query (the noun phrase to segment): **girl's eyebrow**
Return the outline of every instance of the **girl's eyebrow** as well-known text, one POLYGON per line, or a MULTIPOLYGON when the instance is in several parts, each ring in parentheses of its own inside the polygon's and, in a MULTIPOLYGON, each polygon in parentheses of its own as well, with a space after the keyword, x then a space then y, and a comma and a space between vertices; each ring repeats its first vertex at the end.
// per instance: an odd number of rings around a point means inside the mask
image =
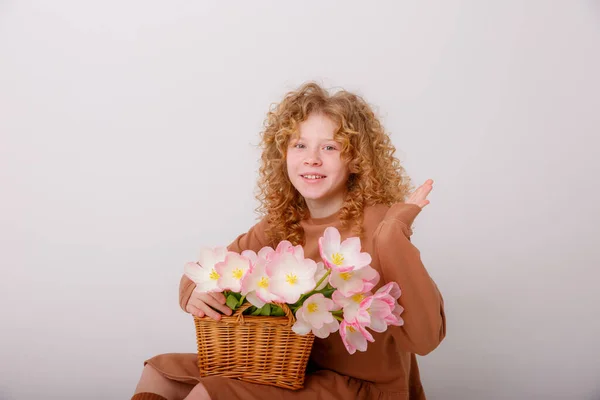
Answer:
MULTIPOLYGON (((332 138, 328 139, 323 139, 319 141, 321 142, 337 142, 335 138, 332 138)), ((299 136, 295 138, 292 138, 292 140, 308 140, 305 137, 299 136)))

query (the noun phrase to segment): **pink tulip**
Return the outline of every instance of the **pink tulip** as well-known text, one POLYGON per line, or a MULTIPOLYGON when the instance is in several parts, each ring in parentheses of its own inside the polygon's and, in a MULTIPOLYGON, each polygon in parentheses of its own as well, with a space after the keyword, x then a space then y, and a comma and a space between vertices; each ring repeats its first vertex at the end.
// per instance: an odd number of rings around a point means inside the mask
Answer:
POLYGON ((319 240, 319 246, 320 254, 326 266, 331 269, 338 272, 347 272, 353 270, 358 270, 370 264, 371 262, 371 256, 365 252, 361 252, 361 246, 359 237, 351 237, 341 242, 341 236, 338 230, 332 226, 325 229, 324 234, 319 240))
POLYGON ((226 248, 219 247, 214 249, 206 248, 201 249, 198 262, 197 263, 191 262, 186 263, 184 269, 184 274, 196 284, 195 292, 220 292, 223 290, 219 287, 218 282, 220 275, 215 269, 216 264, 223 262, 228 254, 228 252, 226 248))
POLYGON ((346 321, 350 323, 355 321, 358 315, 359 307, 363 300, 373 294, 370 292, 362 293, 358 293, 348 297, 342 295, 340 291, 337 290, 332 293, 332 299, 338 307, 343 309, 343 316, 346 321))
POLYGON ((390 282, 378 289, 376 293, 383 293, 388 294, 394 298, 396 300, 398 300, 401 295, 401 291, 398 284, 395 282, 390 282))
POLYGON ((301 253, 296 250, 293 253, 287 250, 282 252, 275 252, 271 254, 270 259, 266 266, 266 270, 269 280, 269 287, 271 292, 279 297, 289 304, 293 304, 299 299, 301 295, 308 292, 314 288, 316 284, 315 279, 315 273, 317 269, 317 265, 312 259, 303 259, 303 252, 301 253))
POLYGON ((397 303, 396 303, 394 308, 392 311, 392 313, 385 318, 385 321, 388 325, 401 326, 405 323, 401 315, 404 310, 404 308, 397 303))
POLYGON ((331 299, 325 298, 323 294, 317 293, 306 299, 301 307, 296 312, 296 322, 292 328, 297 334, 305 334, 311 330, 318 338, 325 338, 339 329, 339 323, 330 312, 336 307, 334 303, 331 299))
POLYGON ((215 271, 219 274, 218 285, 222 290, 229 290, 235 292, 240 292, 241 288, 241 281, 245 276, 250 267, 250 260, 242 255, 233 252, 229 252, 224 261, 216 264, 215 267, 215 271))
POLYGON ((401 290, 396 282, 390 282, 377 290, 376 295, 383 294, 387 294, 394 299, 394 305, 391 314, 387 316, 384 320, 388 325, 401 326, 405 323, 404 322, 401 315, 404 310, 405 309, 396 302, 401 297, 401 290))
POLYGON ((269 247, 265 247, 257 254, 250 250, 246 250, 241 254, 250 260, 250 269, 241 282, 241 293, 246 296, 249 302, 256 307, 261 308, 267 303, 278 302, 282 301, 279 297, 270 292, 270 282, 269 277, 266 272, 266 265, 269 261, 271 256, 275 251, 269 247))
POLYGON ((371 329, 376 332, 384 332, 387 328, 386 318, 388 318, 392 312, 395 302, 391 296, 387 295, 373 295, 363 301, 359 308, 357 320, 358 323, 371 329))
POLYGON ((355 294, 366 292, 373 288, 380 279, 378 272, 370 266, 366 266, 357 270, 352 270, 345 272, 339 272, 333 269, 328 282, 341 293, 344 297, 349 297, 355 294))
POLYGON ((293 246, 291 242, 284 240, 279 243, 275 251, 275 253, 281 254, 286 253, 292 254, 299 261, 304 260, 304 251, 301 245, 293 246))
POLYGON ((350 354, 354 354, 357 350, 363 352, 367 350, 367 341, 374 342, 374 339, 368 331, 358 323, 349 323, 343 320, 340 324, 340 335, 343 343, 350 354))
MULTIPOLYGON (((355 322, 362 326, 367 327, 376 332, 383 332, 387 329, 388 325, 401 325, 399 315, 403 310, 397 303, 395 299, 384 291, 378 291, 373 295, 365 298, 360 304, 354 315, 354 319, 349 322, 355 322)), ((352 313, 348 318, 352 318, 352 313)))

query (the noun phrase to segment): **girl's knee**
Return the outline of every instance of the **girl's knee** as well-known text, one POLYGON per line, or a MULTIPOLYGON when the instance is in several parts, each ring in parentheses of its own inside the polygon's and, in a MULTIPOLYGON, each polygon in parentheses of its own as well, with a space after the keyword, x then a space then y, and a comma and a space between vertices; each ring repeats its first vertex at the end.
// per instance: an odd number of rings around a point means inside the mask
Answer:
POLYGON ((144 368, 139 382, 134 393, 154 393, 162 396, 170 400, 173 399, 184 399, 187 394, 190 393, 191 385, 186 384, 168 379, 157 370, 148 363, 144 368))
POLYGON ((196 385, 185 399, 188 400, 211 400, 211 399, 205 387, 200 383, 196 385))
POLYGON ((154 379, 159 379, 164 377, 151 365, 150 364, 146 364, 143 369, 142 373, 142 377, 146 377, 154 379))

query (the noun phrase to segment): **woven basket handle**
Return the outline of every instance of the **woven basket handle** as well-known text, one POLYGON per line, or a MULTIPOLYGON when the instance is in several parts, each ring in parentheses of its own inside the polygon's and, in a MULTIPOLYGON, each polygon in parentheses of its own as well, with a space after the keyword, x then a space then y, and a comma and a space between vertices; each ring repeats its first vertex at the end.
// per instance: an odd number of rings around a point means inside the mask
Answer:
MULTIPOLYGON (((292 326, 295 322, 295 318, 291 310, 286 303, 272 303, 280 307, 281 307, 284 312, 286 317, 288 317, 288 326, 292 326)), ((234 312, 233 317, 237 317, 236 321, 240 323, 244 323, 244 319, 243 312, 247 309, 253 305, 250 302, 246 302, 241 306, 234 312)))

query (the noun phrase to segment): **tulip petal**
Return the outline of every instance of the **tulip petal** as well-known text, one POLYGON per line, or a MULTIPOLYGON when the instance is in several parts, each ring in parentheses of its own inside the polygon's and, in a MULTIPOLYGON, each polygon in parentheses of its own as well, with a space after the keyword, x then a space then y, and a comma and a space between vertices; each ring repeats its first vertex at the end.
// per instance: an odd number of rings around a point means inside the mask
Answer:
POLYGON ((304 335, 308 334, 311 330, 311 326, 307 323, 303 321, 297 320, 292 327, 292 329, 296 334, 300 335, 304 335))
POLYGON ((258 308, 261 308, 267 303, 263 301, 257 296, 256 292, 252 291, 253 292, 249 292, 246 296, 246 299, 254 306, 258 308))

